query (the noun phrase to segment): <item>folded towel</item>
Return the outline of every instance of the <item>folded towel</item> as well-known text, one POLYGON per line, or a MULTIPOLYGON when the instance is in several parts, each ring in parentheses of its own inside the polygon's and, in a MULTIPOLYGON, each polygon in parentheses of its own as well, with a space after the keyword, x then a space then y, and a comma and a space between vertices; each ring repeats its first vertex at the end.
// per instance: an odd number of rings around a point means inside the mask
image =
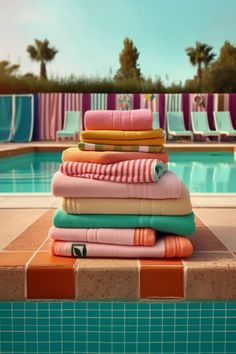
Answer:
MULTIPOLYGON (((106 152, 82 151, 75 147, 75 148, 71 147, 63 151, 62 156, 62 161, 88 162, 101 163, 106 164, 113 163, 121 161, 125 161, 139 159, 150 159, 150 153, 146 152, 115 152, 117 151, 106 152)), ((168 161, 168 156, 166 152, 162 152, 158 153, 152 153, 151 158, 156 159, 166 162, 168 161)))
POLYGON ((99 144, 87 143, 79 142, 78 146, 80 150, 89 151, 114 151, 135 152, 147 152, 151 153, 156 152, 160 152, 165 151, 165 150, 164 146, 160 145, 153 146, 137 145, 109 145, 99 144))
POLYGON ((125 229, 111 228, 101 229, 64 228, 59 228, 51 227, 49 231, 49 238, 53 240, 60 241, 83 242, 95 243, 110 244, 128 245, 143 246, 154 246, 156 239, 155 230, 148 228, 125 229))
POLYGON ((86 213, 95 214, 124 214, 147 215, 184 215, 188 214, 192 212, 192 208, 190 199, 189 192, 185 185, 182 185, 182 191, 181 195, 179 199, 164 199, 160 200, 156 199, 135 199, 101 198, 62 198, 62 210, 68 213, 75 214, 88 214, 86 213))
POLYGON ((140 246, 134 246, 112 245, 88 243, 65 242, 55 241, 51 242, 50 248, 53 255, 71 257, 75 257, 79 258, 84 257, 101 257, 124 258, 142 258, 140 257, 151 258, 187 257, 191 256, 193 249, 191 242, 187 239, 183 237, 178 236, 174 236, 168 235, 156 241, 155 245, 150 247, 140 246))
POLYGON ((194 214, 192 213, 182 216, 172 216, 140 215, 127 215, 121 214, 117 215, 109 214, 82 214, 76 215, 70 214, 63 212, 60 208, 56 210, 53 219, 53 226, 61 228, 151 228, 160 231, 168 233, 177 234, 185 236, 191 236, 195 231, 194 214))
POLYGON ((129 198, 152 199, 165 199, 180 198, 182 187, 182 183, 178 177, 173 172, 169 171, 162 175, 160 179, 156 182, 150 183, 120 183, 75 177, 68 176, 58 171, 54 175, 52 182, 52 192, 54 196, 89 198, 129 198))
POLYGON ((150 130, 152 129, 153 121, 152 113, 150 109, 139 109, 130 111, 122 110, 90 110, 85 112, 84 118, 85 130, 122 130, 131 131, 150 130))
POLYGON ((163 130, 159 128, 159 129, 150 130, 142 131, 123 131, 101 130, 88 130, 80 132, 80 140, 83 142, 99 144, 120 145, 164 145, 164 137, 163 130))
POLYGON ((65 162, 60 165, 60 172, 61 172, 69 176, 86 178, 90 178, 100 180, 115 182, 128 183, 134 183, 153 182, 158 180, 167 170, 167 165, 160 161, 153 159, 135 160, 123 161, 111 164, 102 164, 83 162, 65 162))

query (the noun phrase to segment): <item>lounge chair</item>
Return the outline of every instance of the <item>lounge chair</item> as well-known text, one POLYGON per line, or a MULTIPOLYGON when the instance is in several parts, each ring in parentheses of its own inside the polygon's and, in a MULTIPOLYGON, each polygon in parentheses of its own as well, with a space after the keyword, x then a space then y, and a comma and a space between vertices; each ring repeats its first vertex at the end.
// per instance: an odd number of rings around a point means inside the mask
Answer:
POLYGON ((153 115, 153 129, 157 129, 160 128, 160 125, 159 112, 154 112, 152 113, 153 115))
MULTIPOLYGON (((153 129, 157 129, 160 128, 160 119, 159 112, 152 112, 153 118, 153 129)), ((163 129, 164 137, 164 142, 166 142, 166 134, 165 129, 163 129)))
POLYGON ((230 113, 229 111, 220 111, 222 112, 215 111, 214 114, 214 120, 216 129, 220 135, 232 136, 236 136, 236 131, 233 127, 231 118, 230 113))
POLYGON ((176 136, 174 137, 181 136, 190 137, 192 142, 193 139, 193 135, 192 131, 188 130, 185 129, 184 121, 183 112, 167 112, 167 126, 168 136, 176 136))
POLYGON ((77 135, 80 131, 80 118, 81 112, 79 111, 66 111, 65 114, 65 119, 64 126, 63 130, 60 130, 56 132, 56 137, 58 141, 59 138, 72 137, 74 140, 77 136, 77 135))
POLYGON ((220 136, 219 132, 212 130, 209 127, 208 119, 206 111, 201 111, 203 112, 191 112, 191 119, 193 131, 194 134, 204 136, 204 137, 215 136, 219 139, 217 140, 220 141, 220 136))

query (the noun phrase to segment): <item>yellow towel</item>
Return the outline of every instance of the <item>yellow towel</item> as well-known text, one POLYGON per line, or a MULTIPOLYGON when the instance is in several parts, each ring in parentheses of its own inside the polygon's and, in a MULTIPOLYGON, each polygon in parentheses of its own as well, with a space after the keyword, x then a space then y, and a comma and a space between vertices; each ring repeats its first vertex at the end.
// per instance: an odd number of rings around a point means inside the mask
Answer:
POLYGON ((87 130, 80 133, 80 138, 81 142, 98 144, 121 145, 145 145, 149 146, 162 145, 164 144, 164 139, 163 130, 159 128, 159 129, 150 130, 144 131, 123 131, 101 130, 87 130))
POLYGON ((160 146, 164 144, 164 138, 146 139, 128 140, 115 140, 97 139, 93 139, 81 138, 81 141, 87 143, 101 144, 118 145, 130 145, 132 141, 132 145, 137 145, 156 146, 160 146))
POLYGON ((186 186, 182 184, 182 192, 180 198, 176 199, 167 199, 157 200, 137 199, 99 198, 62 198, 61 203, 62 210, 67 213, 76 214, 123 214, 130 215, 128 214, 143 215, 185 215, 191 213, 192 209, 189 192, 186 186))
POLYGON ((83 131, 80 133, 80 137, 81 141, 84 141, 84 139, 92 139, 113 140, 133 140, 148 139, 159 138, 163 138, 163 130, 159 128, 159 129, 150 130, 142 131, 135 131, 103 130, 89 130, 83 131))

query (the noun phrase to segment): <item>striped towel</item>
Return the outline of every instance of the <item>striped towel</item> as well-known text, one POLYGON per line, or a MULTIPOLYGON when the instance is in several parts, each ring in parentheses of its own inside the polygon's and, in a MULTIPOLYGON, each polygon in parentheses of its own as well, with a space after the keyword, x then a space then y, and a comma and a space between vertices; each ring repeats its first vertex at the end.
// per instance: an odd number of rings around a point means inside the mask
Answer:
POLYGON ((179 236, 168 235, 157 240, 154 246, 136 246, 118 245, 104 244, 68 242, 52 241, 50 247, 51 253, 54 255, 66 257, 75 257, 79 258, 84 257, 95 257, 130 258, 158 258, 187 257, 191 256, 193 251, 193 247, 189 239, 179 236))
POLYGON ((100 144, 86 143, 80 142, 78 145, 79 149, 83 151, 114 151, 135 152, 148 152, 152 153, 157 152, 161 152, 165 151, 165 150, 164 146, 158 146, 132 145, 112 145, 100 144))
POLYGON ((121 161, 121 162, 110 164, 102 164, 82 162, 65 162, 60 165, 60 172, 70 176, 76 177, 89 178, 100 180, 116 182, 127 183, 154 182, 158 180, 167 170, 167 165, 161 161, 154 159, 139 159, 137 160, 121 161))
POLYGON ((77 242, 99 243, 104 244, 110 244, 140 246, 154 246, 156 239, 156 231, 150 228, 127 228, 129 229, 121 228, 81 228, 57 228, 52 226, 49 231, 49 238, 56 241, 77 242))

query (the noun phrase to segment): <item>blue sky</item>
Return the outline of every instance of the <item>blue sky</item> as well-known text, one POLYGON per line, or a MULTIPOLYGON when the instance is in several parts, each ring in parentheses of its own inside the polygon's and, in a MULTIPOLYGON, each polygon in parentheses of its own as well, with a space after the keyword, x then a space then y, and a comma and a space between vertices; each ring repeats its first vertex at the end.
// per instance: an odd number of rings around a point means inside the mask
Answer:
POLYGON ((31 62, 26 51, 26 45, 33 43, 34 38, 42 39, 47 38, 53 46, 59 49, 56 59, 47 66, 49 75, 64 77, 70 74, 92 76, 108 76, 111 70, 113 75, 119 67, 118 57, 123 45, 123 38, 128 37, 133 40, 140 53, 139 62, 142 74, 153 77, 160 76, 166 84, 166 73, 169 77, 169 82, 183 80, 193 77, 196 69, 191 66, 185 52, 186 47, 193 46, 197 40, 213 46, 217 56, 220 48, 226 39, 236 45, 236 0, 100 0, 0 0, 0 60, 7 59, 15 63, 21 63, 21 73, 29 71, 38 73, 40 64, 31 62))

